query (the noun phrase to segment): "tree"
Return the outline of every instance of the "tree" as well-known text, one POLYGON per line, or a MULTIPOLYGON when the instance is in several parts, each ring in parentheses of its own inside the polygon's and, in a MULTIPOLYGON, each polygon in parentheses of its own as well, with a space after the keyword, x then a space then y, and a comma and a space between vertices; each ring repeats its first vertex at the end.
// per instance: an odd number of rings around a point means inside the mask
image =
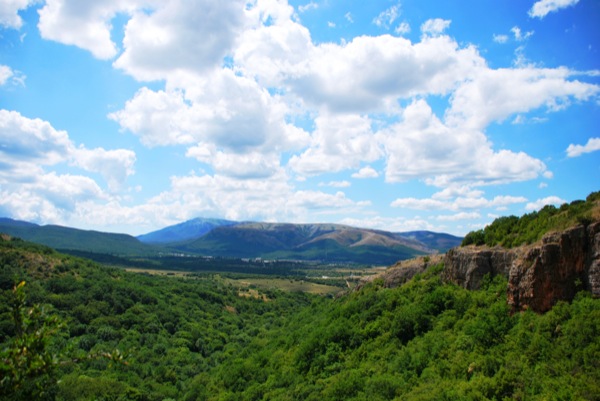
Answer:
POLYGON ((0 370, 2 377, 0 384, 0 399, 5 400, 49 400, 54 399, 57 388, 56 372, 59 362, 59 352, 53 352, 53 346, 59 332, 65 325, 57 316, 50 313, 47 307, 38 305, 26 307, 25 282, 21 282, 13 288, 11 304, 9 310, 14 327, 14 336, 4 343, 4 347, 0 353, 0 370))

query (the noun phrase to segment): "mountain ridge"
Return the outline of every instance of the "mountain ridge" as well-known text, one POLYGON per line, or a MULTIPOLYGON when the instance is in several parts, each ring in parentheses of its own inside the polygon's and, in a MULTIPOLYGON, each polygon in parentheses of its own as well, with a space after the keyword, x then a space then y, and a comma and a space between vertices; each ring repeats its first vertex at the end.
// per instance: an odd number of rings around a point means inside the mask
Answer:
POLYGON ((157 256, 161 254, 178 252, 207 256, 242 258, 286 259, 338 263, 354 263, 374 265, 387 265, 416 256, 444 252, 445 248, 438 247, 440 238, 450 238, 454 247, 461 243, 462 238, 438 233, 420 234, 423 238, 427 237, 428 241, 419 241, 414 233, 395 233, 331 223, 306 224, 251 222, 236 222, 228 220, 197 218, 136 237, 125 234, 108 233, 51 225, 42 226, 32 223, 0 217, 0 231, 64 251, 80 251, 102 254, 126 256, 157 256))

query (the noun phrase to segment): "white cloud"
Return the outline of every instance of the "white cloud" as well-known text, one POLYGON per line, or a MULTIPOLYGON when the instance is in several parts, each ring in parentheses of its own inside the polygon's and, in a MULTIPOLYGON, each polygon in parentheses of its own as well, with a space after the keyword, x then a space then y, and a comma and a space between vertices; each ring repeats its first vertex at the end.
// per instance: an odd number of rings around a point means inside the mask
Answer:
POLYGON ((48 223, 63 223, 75 212, 81 203, 97 200, 106 200, 107 198, 95 181, 88 177, 50 172, 37 175, 26 182, 14 183, 5 183, 0 190, 0 211, 17 219, 22 219, 28 221, 48 223))
POLYGON ((331 181, 326 183, 324 182, 319 183, 319 186, 322 187, 344 188, 351 186, 351 182, 344 180, 342 181, 331 181))
POLYGON ((111 41, 111 19, 119 12, 131 11, 142 1, 128 0, 112 0, 83 2, 79 0, 46 0, 44 7, 39 10, 39 20, 38 27, 43 38, 69 45, 73 45, 89 51, 98 59, 111 59, 117 54, 117 46, 111 41))
POLYGON ((387 29, 391 28, 390 27, 398 17, 400 14, 400 8, 401 8, 400 4, 396 4, 381 12, 378 16, 373 19, 373 23, 378 26, 387 29))
POLYGON ((589 153, 600 150, 600 138, 589 138, 588 142, 584 145, 580 145, 570 144, 566 151, 568 157, 578 157, 585 153, 589 153))
POLYGON ((1 86, 7 83, 9 79, 13 76, 13 72, 11 68, 5 65, 0 65, 0 86, 1 86))
POLYGON ((301 148, 308 143, 309 137, 306 132, 285 121, 287 107, 261 87, 253 80, 235 75, 232 71, 225 69, 203 77, 186 76, 179 81, 173 80, 172 86, 187 88, 155 91, 143 87, 134 98, 127 102, 124 109, 110 114, 109 118, 118 122, 122 128, 140 136, 146 146, 188 145, 188 155, 211 165, 221 173, 239 177, 244 174, 240 169, 247 168, 250 176, 262 175, 278 170, 279 153, 301 148))
POLYGON ((329 172, 336 172, 358 167, 361 162, 373 162, 382 156, 381 150, 375 139, 371 130, 371 123, 369 119, 355 115, 333 115, 323 114, 315 119, 316 128, 312 135, 312 142, 309 148, 300 155, 294 155, 289 162, 289 166, 295 171, 304 175, 314 175, 329 172))
POLYGON ((137 157, 133 151, 124 149, 106 150, 102 148, 88 149, 81 146, 72 151, 72 157, 74 160, 73 164, 82 168, 87 171, 99 173, 106 181, 109 188, 113 191, 119 190, 125 182, 127 177, 134 174, 134 165, 137 157))
POLYGON ((18 13, 19 11, 28 8, 32 4, 33 4, 38 0, 4 0, 0 2, 0 26, 7 28, 20 29, 23 23, 22 19, 18 13))
POLYGON ((523 34, 521 30, 517 25, 510 29, 514 36, 516 41, 523 41, 527 39, 533 35, 534 33, 533 31, 529 31, 524 33, 523 34))
POLYGON ((457 197, 466 198, 478 198, 483 195, 483 191, 473 189, 469 186, 465 185, 452 185, 432 195, 432 199, 440 199, 445 200, 457 197))
POLYGON ((408 34, 411 30, 411 29, 410 25, 406 22, 401 22, 394 30, 394 32, 399 35, 403 35, 408 34))
POLYGON ((598 95, 600 88, 596 85, 569 79, 572 74, 570 70, 563 68, 550 69, 546 68, 524 67, 526 68, 496 69, 480 69, 471 80, 465 82, 454 92, 452 96, 450 109, 446 111, 446 119, 450 125, 481 130, 494 121, 501 121, 516 113, 524 113, 544 106, 549 111, 556 111, 568 106, 571 100, 583 101, 598 95))
POLYGON ((318 3, 312 1, 308 3, 307 4, 298 6, 298 11, 301 13, 303 13, 310 10, 318 9, 319 7, 318 3))
POLYGON ((280 173, 282 169, 280 165, 279 155, 275 153, 247 152, 239 154, 228 152, 218 151, 213 154, 208 162, 212 165, 216 173, 221 175, 238 179, 252 179, 267 178, 280 173))
POLYGON ((508 36, 504 34, 494 34, 493 37, 494 42, 503 44, 504 42, 505 44, 508 40, 508 36))
POLYGON ((366 166, 362 168, 357 172, 352 174, 352 178, 362 179, 369 178, 376 178, 380 175, 379 174, 375 169, 370 166, 366 166))
POLYGON ((383 142, 387 159, 386 182, 399 182, 414 179, 425 179, 430 184, 442 187, 458 182, 473 183, 496 183, 528 180, 543 174, 546 169, 544 163, 521 152, 517 153, 506 150, 494 151, 483 132, 460 125, 456 127, 446 125, 435 116, 427 103, 422 99, 411 104, 403 111, 403 121, 386 129, 379 136, 383 142))
POLYGON ((462 212, 452 215, 441 215, 436 217, 437 220, 444 221, 452 221, 471 220, 481 218, 481 217, 480 213, 476 212, 462 212))
POLYGON ((339 223, 351 226, 368 228, 400 233, 404 232, 420 230, 437 231, 442 231, 442 229, 433 225, 430 221, 424 219, 417 216, 408 219, 400 217, 395 217, 391 218, 387 217, 375 216, 374 217, 360 218, 345 218, 339 221, 339 223))
POLYGON ((74 147, 66 132, 56 130, 47 122, 40 119, 29 119, 14 111, 0 110, 0 137, 2 160, 1 164, 8 166, 15 166, 20 164, 53 165, 67 160, 74 147))
POLYGON ((555 12, 561 9, 573 6, 579 2, 579 0, 538 0, 532 7, 529 11, 529 16, 531 17, 544 18, 548 13, 555 12))
MULTIPOLYGON (((160 220, 181 221, 200 215, 221 216, 233 220, 278 221, 307 221, 307 218, 314 218, 314 213, 321 215, 336 215, 359 211, 369 204, 364 202, 356 202, 349 198, 341 191, 331 194, 313 190, 297 191, 288 184, 288 177, 282 170, 269 178, 252 178, 240 179, 218 175, 191 175, 171 178, 171 188, 150 200, 145 206, 146 210, 152 210, 160 220)), ((142 213, 138 209, 132 213, 142 213)))
POLYGON ((441 210, 450 208, 450 203, 442 201, 433 199, 419 199, 412 197, 407 198, 399 198, 393 201, 390 206, 399 208, 403 208, 419 210, 441 210))
POLYGON ((545 205, 553 205, 558 206, 566 203, 566 201, 556 196, 550 196, 545 198, 536 200, 538 201, 527 203, 525 209, 530 211, 534 211, 542 209, 545 205))
POLYGON ((438 36, 442 34, 450 25, 452 21, 438 18, 430 19, 424 22, 421 26, 421 32, 425 35, 434 36, 438 36))
POLYGON ((344 15, 345 18, 349 23, 353 23, 354 21, 351 13, 349 12, 348 12, 344 15))
POLYGON ((279 81, 311 105, 318 107, 324 107, 333 112, 355 112, 364 113, 376 111, 387 111, 397 106, 396 99, 401 98, 408 98, 422 94, 446 94, 455 88, 457 84, 471 75, 485 63, 474 47, 459 48, 456 42, 445 36, 426 38, 415 44, 404 38, 386 35, 375 37, 361 36, 342 46, 334 44, 322 44, 303 53, 304 57, 292 65, 288 65, 277 60, 262 60, 259 76, 273 69, 283 72, 279 77, 279 81), (276 69, 282 65, 285 69, 276 69))
POLYGON ((124 51, 114 63, 115 67, 123 70, 137 79, 147 81, 164 79, 179 71, 188 71, 203 72, 220 66, 225 55, 229 54, 238 35, 247 22, 244 12, 245 1, 239 0, 224 1, 202 0, 188 1, 178 0, 162 3, 150 12, 137 10, 126 24, 123 42, 124 51))
POLYGON ((123 183, 127 176, 133 174, 133 165, 135 161, 135 153, 129 150, 119 149, 107 151, 101 148, 87 150, 84 146, 76 147, 70 139, 66 131, 57 130, 49 123, 40 119, 30 119, 15 111, 0 110, 0 154, 2 158, 0 165, 0 183, 8 184, 26 181, 36 181, 40 175, 44 174, 43 167, 54 166, 60 163, 67 163, 81 168, 87 171, 100 173, 106 181, 111 189, 116 189, 123 183))
POLYGON ((497 196, 492 199, 487 199, 483 197, 457 197, 453 199, 446 199, 424 198, 420 199, 412 197, 404 198, 398 198, 391 203, 392 207, 420 210, 443 210, 458 211, 466 209, 496 208, 525 202, 528 200, 524 197, 506 196, 497 196))

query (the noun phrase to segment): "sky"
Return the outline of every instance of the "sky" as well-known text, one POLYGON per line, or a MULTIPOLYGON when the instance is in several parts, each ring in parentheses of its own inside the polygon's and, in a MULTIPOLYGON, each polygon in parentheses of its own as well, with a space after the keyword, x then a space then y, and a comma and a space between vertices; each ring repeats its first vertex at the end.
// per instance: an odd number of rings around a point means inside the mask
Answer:
POLYGON ((396 232, 427 230, 462 235, 491 223, 496 217, 529 213, 546 205, 572 202, 600 189, 600 2, 596 0, 410 0, 352 1, 330 0, 0 0, 0 216, 33 222, 139 235, 200 216, 234 220, 303 223, 337 223, 396 232))

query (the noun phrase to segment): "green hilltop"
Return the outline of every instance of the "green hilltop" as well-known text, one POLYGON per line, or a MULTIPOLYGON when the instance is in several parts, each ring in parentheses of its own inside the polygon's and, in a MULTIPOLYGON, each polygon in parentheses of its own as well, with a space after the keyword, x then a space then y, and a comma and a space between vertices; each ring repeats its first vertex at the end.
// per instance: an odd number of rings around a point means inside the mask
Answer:
POLYGON ((586 225, 593 221, 600 219, 600 191, 591 193, 585 200, 577 200, 570 203, 565 203, 558 208, 550 204, 540 210, 519 217, 515 216, 499 217, 483 229, 467 233, 461 245, 484 245, 493 246, 500 245, 508 248, 533 243, 541 239, 543 235, 551 231, 559 231, 578 224, 586 225))

